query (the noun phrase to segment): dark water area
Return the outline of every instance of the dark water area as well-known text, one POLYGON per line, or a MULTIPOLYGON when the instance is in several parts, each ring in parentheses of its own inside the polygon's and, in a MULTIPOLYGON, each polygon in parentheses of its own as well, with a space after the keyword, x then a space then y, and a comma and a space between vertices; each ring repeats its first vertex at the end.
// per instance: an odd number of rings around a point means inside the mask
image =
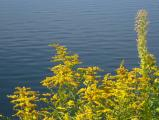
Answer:
POLYGON ((125 59, 125 64, 129 69, 139 65, 138 62, 136 46, 136 34, 134 30, 134 22, 137 10, 144 8, 149 12, 150 28, 149 26, 148 44, 149 50, 159 58, 159 1, 151 0, 103 0, 0 0, 0 113, 7 115, 11 113, 11 105, 6 97, 6 95, 11 93, 16 86, 27 86, 31 87, 35 90, 43 91, 39 81, 43 80, 46 75, 50 74, 48 68, 53 65, 50 61, 51 56, 56 52, 50 48, 47 44, 58 42, 63 45, 65 45, 72 51, 79 54, 83 65, 98 65, 107 72, 113 72, 119 65, 122 59, 125 59))

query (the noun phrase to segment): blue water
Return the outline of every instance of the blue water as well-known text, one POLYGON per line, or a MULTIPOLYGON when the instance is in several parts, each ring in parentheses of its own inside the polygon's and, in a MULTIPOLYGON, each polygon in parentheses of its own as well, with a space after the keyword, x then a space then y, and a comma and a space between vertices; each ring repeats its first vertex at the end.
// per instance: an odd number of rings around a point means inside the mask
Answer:
POLYGON ((42 91, 44 89, 40 86, 40 82, 49 72, 48 67, 53 65, 50 61, 51 56, 54 55, 54 51, 47 44, 58 42, 68 47, 72 51, 79 54, 82 62, 86 65, 98 65, 107 72, 113 72, 119 65, 122 59, 125 59, 125 63, 128 68, 138 66, 138 62, 136 46, 136 34, 134 30, 134 22, 136 13, 139 9, 144 8, 149 12, 150 22, 148 41, 149 50, 159 58, 159 1, 151 0, 103 0, 0 0, 0 113, 6 114, 10 114, 12 107, 9 103, 6 95, 11 93, 16 86, 29 86, 36 90, 42 91))

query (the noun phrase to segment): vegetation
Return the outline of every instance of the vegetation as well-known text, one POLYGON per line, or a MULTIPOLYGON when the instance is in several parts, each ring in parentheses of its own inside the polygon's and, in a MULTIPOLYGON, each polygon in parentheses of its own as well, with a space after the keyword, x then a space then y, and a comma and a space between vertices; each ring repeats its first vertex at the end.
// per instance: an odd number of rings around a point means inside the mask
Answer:
POLYGON ((17 87, 12 95, 8 96, 14 105, 15 114, 10 118, 5 117, 1 115, 0 116, 1 119, 9 119, 32 120, 158 120, 159 118, 159 68, 157 65, 155 57, 148 51, 146 43, 147 41, 146 35, 147 35, 148 22, 147 13, 145 10, 140 10, 137 14, 136 20, 135 29, 137 33, 137 44, 138 52, 140 60, 140 67, 129 70, 124 67, 123 61, 120 66, 116 71, 115 76, 109 73, 101 77, 98 73, 102 70, 97 66, 83 67, 79 67, 81 63, 77 54, 72 54, 68 51, 66 47, 56 44, 50 45, 56 49, 56 55, 52 57, 52 61, 58 64, 50 69, 53 72, 52 76, 48 76, 41 82, 42 86, 46 87, 49 91, 45 93, 39 93, 28 88, 24 87, 17 87))

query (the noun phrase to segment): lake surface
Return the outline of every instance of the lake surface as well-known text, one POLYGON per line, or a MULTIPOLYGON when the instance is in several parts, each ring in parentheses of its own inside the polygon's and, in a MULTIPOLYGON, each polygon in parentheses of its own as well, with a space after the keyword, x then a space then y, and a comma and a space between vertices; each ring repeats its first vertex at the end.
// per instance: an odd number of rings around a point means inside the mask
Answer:
POLYGON ((63 45, 65 45, 72 51, 79 54, 81 60, 84 64, 82 65, 98 65, 107 72, 113 72, 119 65, 122 59, 125 59, 125 63, 128 68, 131 68, 139 65, 138 62, 136 46, 136 34, 134 30, 134 22, 136 13, 139 9, 144 8, 149 12, 150 23, 148 41, 149 50, 159 58, 159 1, 151 0, 111 0, 0 0, 0 113, 6 114, 10 114, 12 109, 6 97, 6 95, 11 93, 16 86, 29 86, 36 90, 42 91, 43 89, 40 85, 40 81, 44 79, 49 73, 48 68, 53 65, 50 61, 50 57, 54 55, 54 50, 48 46, 48 44, 58 42, 63 45))

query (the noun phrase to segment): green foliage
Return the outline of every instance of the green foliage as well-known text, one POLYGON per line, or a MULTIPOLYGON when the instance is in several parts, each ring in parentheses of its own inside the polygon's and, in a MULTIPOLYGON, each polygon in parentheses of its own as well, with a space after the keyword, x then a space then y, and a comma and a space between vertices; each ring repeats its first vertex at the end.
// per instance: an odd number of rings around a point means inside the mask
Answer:
MULTIPOLYGON (((124 67, 124 63, 123 61, 117 70, 115 75, 109 74, 105 74, 104 76, 100 76, 99 73, 101 70, 98 66, 83 67, 79 67, 81 63, 77 54, 73 54, 69 52, 66 47, 56 44, 50 45, 56 49, 56 55, 51 59, 58 64, 51 68, 52 75, 47 77, 41 82, 42 86, 46 87, 49 91, 45 93, 38 93, 33 91, 29 88, 23 87, 17 87, 13 95, 8 96, 11 100, 14 105, 14 109, 16 113, 15 116, 22 120, 158 120, 159 116, 159 69, 155 57, 148 51, 147 46, 147 30, 148 26, 147 13, 145 10, 141 10, 137 13, 135 29, 137 33, 137 44, 138 52, 140 60, 140 67, 129 70, 124 67), (44 105, 41 107, 38 105, 40 104, 44 105)), ((0 118, 4 118, 1 114, 0 118)))
POLYGON ((11 118, 4 116, 1 114, 0 115, 0 120, 11 120, 11 118))

